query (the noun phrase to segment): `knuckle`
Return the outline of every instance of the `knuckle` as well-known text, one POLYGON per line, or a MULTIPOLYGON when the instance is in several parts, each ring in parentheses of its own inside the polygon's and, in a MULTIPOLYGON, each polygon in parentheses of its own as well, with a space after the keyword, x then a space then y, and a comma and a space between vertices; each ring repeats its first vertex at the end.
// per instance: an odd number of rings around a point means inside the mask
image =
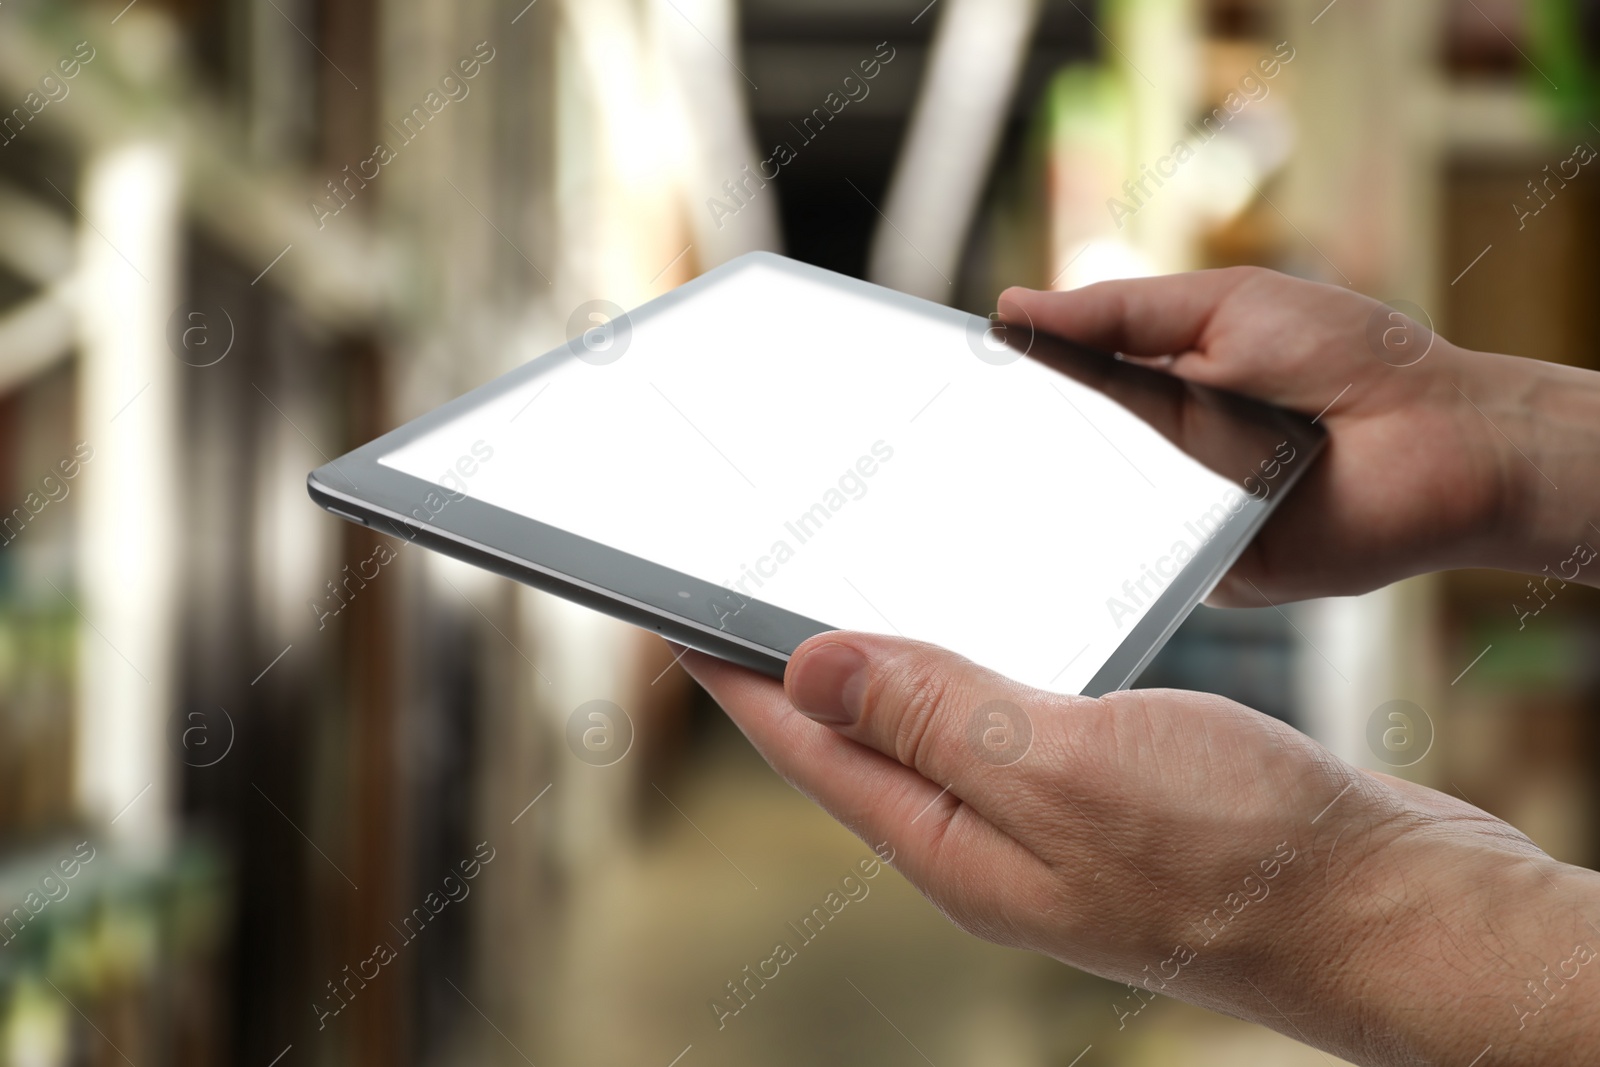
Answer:
POLYGON ((1148 753, 1158 747, 1152 735, 1158 730, 1147 691, 1132 690, 1109 693, 1097 698, 1064 697, 1050 704, 1057 712, 1048 718, 1049 727, 1041 730, 1035 746, 1042 756, 1037 766, 1056 801, 1069 794, 1080 803, 1108 796, 1123 796, 1129 784, 1128 770, 1138 765, 1141 752, 1148 753))
POLYGON ((1095 698, 1065 697, 1065 713, 1057 716, 1058 731, 1069 744, 1069 752, 1075 756, 1087 756, 1097 752, 1102 753, 1117 731, 1124 728, 1130 719, 1143 719, 1148 713, 1148 703, 1144 690, 1114 691, 1095 698))
POLYGON ((1258 283, 1273 279, 1283 277, 1278 272, 1258 265, 1240 265, 1227 268, 1228 274, 1239 283, 1258 283))
POLYGON ((903 764, 922 772, 927 767, 937 741, 939 719, 947 710, 954 693, 954 683, 948 673, 925 656, 912 655, 899 658, 886 673, 885 690, 876 700, 869 699, 869 707, 881 714, 887 712, 892 718, 894 756, 903 764))

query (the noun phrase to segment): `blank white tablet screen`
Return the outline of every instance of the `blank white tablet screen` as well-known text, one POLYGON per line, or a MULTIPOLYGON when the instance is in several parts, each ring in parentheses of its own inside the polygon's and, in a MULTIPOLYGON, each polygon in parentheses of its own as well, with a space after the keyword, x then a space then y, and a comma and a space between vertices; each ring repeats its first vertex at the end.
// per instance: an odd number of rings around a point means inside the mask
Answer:
MULTIPOLYGON (((493 452, 464 482, 471 497, 842 629, 905 635, 945 646, 1022 682, 1060 692, 1079 692, 1109 658, 1204 537, 1203 517, 1241 493, 1111 399, 1029 358, 997 366, 975 355, 965 315, 949 309, 880 297, 769 258, 753 257, 693 298, 649 306, 631 316, 621 357, 599 366, 561 350, 539 361, 547 370, 380 459, 384 465, 438 485, 463 456, 493 452)), ((600 360, 611 356, 603 329, 590 336, 600 360)), ((625 331, 613 328, 609 343, 621 346, 625 331)))

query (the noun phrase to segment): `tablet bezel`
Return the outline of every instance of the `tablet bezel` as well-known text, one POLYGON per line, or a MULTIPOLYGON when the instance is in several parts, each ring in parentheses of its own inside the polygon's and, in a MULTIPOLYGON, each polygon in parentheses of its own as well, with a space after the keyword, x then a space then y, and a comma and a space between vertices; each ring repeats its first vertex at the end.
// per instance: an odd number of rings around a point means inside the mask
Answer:
MULTIPOLYGON (((405 539, 613 616, 681 643, 780 679, 793 651, 807 638, 837 628, 406 474, 380 462, 381 458, 511 390, 516 390, 579 357, 568 343, 489 382, 311 472, 307 488, 314 501, 338 517, 405 539)), ((1298 416, 1212 390, 1243 420, 1270 421, 1297 451, 1296 463, 1285 466, 1273 492, 1261 499, 1242 490, 1244 500, 1169 583, 1081 692, 1089 697, 1128 687, 1224 574, 1319 453, 1326 437, 1319 426, 1298 416)), ((757 263, 937 317, 981 334, 989 324, 975 316, 769 253, 752 253, 731 261, 627 314, 634 323, 706 291, 735 272, 757 263)))

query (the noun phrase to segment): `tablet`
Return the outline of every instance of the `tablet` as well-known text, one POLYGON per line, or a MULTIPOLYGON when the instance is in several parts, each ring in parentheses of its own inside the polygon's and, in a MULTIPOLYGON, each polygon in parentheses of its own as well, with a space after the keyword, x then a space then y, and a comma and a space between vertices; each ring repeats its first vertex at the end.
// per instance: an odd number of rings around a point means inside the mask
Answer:
POLYGON ((599 303, 579 310, 569 343, 310 473, 310 496, 331 512, 562 596, 776 678, 804 639, 836 628, 894 634, 935 643, 1022 682, 1055 692, 1097 695, 1128 685, 1212 587, 1319 453, 1324 435, 1310 420, 1034 333, 1030 326, 998 323, 764 252, 740 257, 631 312, 599 303))

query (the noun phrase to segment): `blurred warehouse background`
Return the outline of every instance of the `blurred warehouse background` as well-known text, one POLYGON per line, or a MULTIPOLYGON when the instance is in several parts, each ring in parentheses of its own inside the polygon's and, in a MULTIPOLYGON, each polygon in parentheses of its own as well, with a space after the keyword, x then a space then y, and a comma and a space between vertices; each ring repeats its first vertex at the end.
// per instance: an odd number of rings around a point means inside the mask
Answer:
MULTIPOLYGON (((654 640, 580 609, 420 551, 395 550, 310 504, 303 481, 312 467, 567 339, 588 300, 634 306, 745 250, 767 248, 985 314, 1006 284, 1071 287, 1107 277, 1254 262, 1408 303, 1460 344, 1594 367, 1600 356, 1595 247, 1600 175, 1534 186, 1584 144, 1600 145, 1600 4, 1575 0, 954 0, 17 0, 0 12, 0 1064, 273 1065, 904 1063, 1011 1065, 1316 1064, 1327 1058, 1261 1030, 1164 1001, 1119 1022, 1120 988, 959 934, 892 872, 721 1029, 709 1005, 869 852, 770 773, 654 640), (606 753, 570 740, 593 699, 622 708, 606 753)), ((1524 578, 1474 573, 1423 579, 1364 598, 1193 617, 1144 681, 1222 692, 1297 724, 1349 759, 1452 791, 1512 821, 1562 860, 1600 860, 1597 727, 1600 598, 1574 585, 1529 619, 1524 578), (1392 700, 1411 702, 1402 745, 1371 744, 1368 727, 1392 700)))

